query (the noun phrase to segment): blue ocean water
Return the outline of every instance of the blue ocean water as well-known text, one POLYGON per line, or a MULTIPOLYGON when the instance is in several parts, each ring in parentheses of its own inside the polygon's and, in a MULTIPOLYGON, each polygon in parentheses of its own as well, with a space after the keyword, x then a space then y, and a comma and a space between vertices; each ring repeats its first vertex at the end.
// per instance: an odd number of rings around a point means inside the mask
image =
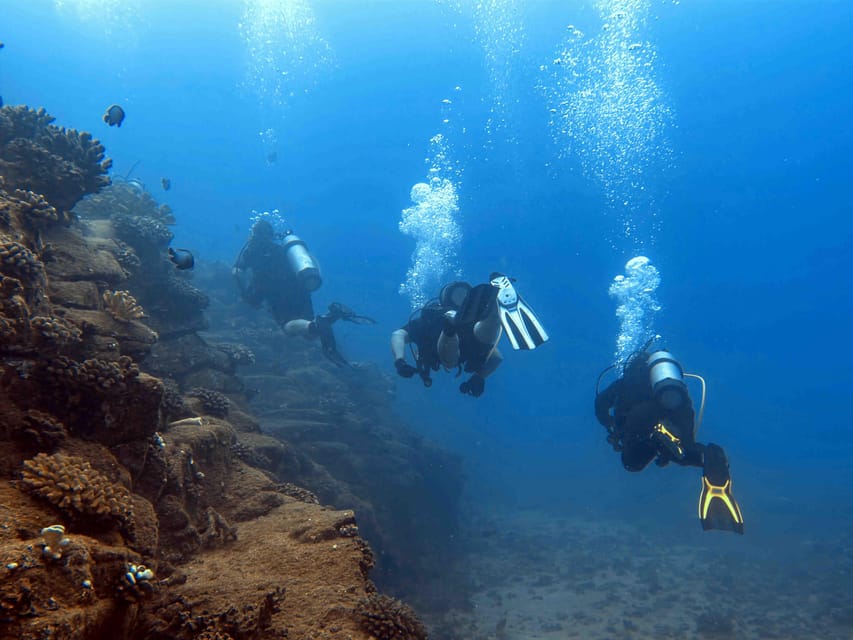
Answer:
POLYGON ((853 88, 849 81, 853 7, 844 2, 657 2, 634 0, 586 2, 401 2, 277 1, 155 3, 105 0, 5 2, 0 27, 0 93, 5 103, 44 106, 62 125, 94 132, 114 161, 113 175, 133 174, 173 207, 177 220, 173 245, 191 247, 199 261, 232 261, 247 236, 252 212, 278 209, 318 256, 326 278, 316 306, 339 299, 380 321, 376 328, 341 328, 339 339, 351 358, 376 361, 393 374, 387 338, 410 315, 410 300, 400 293, 416 243, 398 228, 413 185, 427 181, 436 161, 430 139, 441 133, 447 158, 442 176, 453 183, 458 199, 456 246, 439 246, 448 278, 457 270, 472 281, 483 281, 493 269, 509 273, 545 323, 553 339, 532 353, 510 352, 479 400, 461 396, 449 374, 429 389, 400 380, 399 408, 417 430, 466 456, 470 500, 498 510, 535 506, 571 513, 630 520, 642 509, 688 541, 702 537, 693 512, 698 481, 691 469, 624 473, 592 414, 593 388, 599 371, 613 362, 620 326, 608 287, 632 256, 647 255, 660 274, 654 327, 689 370, 704 375, 710 387, 701 439, 725 445, 748 527, 745 539, 704 538, 703 544, 764 546, 781 532, 805 539, 850 526, 853 440, 845 410, 853 380, 850 328, 853 309, 848 264, 853 246, 850 198, 853 88), (114 101, 128 112, 123 128, 107 128, 100 115, 114 101), (161 175, 173 180, 171 192, 157 192, 161 175))

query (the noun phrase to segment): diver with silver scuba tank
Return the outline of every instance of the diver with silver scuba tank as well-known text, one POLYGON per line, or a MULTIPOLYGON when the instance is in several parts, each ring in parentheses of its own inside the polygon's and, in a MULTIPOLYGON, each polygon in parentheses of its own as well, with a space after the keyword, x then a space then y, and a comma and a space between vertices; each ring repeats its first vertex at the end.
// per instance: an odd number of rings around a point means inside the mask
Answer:
POLYGON ((695 439, 703 417, 705 401, 705 382, 699 375, 685 374, 680 363, 664 348, 650 350, 654 337, 639 351, 631 355, 625 363, 621 376, 602 391, 598 390, 601 380, 614 365, 602 371, 596 386, 595 409, 596 418, 608 431, 607 439, 616 452, 620 452, 624 469, 634 472, 642 471, 653 459, 661 467, 671 462, 684 466, 694 466, 703 468, 702 488, 699 503, 699 517, 704 530, 721 529, 743 534, 743 517, 739 506, 732 493, 728 461, 722 448, 714 443, 698 444, 695 439), (684 377, 693 377, 702 382, 702 400, 697 421, 684 377))
POLYGON ((275 321, 288 335, 320 340, 324 355, 338 366, 350 366, 338 351, 332 325, 339 320, 362 324, 375 324, 374 319, 356 314, 342 303, 331 303, 327 313, 315 317, 311 295, 322 283, 319 265, 309 251, 305 242, 290 230, 278 235, 269 221, 262 218, 255 222, 248 240, 239 253, 231 270, 243 301, 257 309, 267 303, 275 321))
POLYGON ((490 276, 489 282, 473 286, 464 281, 451 282, 442 287, 439 296, 411 315, 406 325, 394 332, 391 337, 391 349, 397 374, 408 379, 418 374, 427 388, 432 384, 430 371, 457 369, 457 377, 464 371, 473 374, 458 387, 461 393, 475 397, 481 396, 485 389, 485 381, 500 365, 503 359, 497 345, 504 332, 514 350, 532 350, 548 341, 548 334, 532 310, 517 293, 513 285, 514 280, 494 271, 490 276), (408 363, 405 358, 406 344, 410 347, 416 366, 408 363))

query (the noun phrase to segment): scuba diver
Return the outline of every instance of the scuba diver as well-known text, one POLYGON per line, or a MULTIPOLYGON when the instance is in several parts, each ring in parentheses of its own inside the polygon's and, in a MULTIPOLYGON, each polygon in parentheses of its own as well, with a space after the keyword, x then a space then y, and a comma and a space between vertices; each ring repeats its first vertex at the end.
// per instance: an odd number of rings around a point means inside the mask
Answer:
POLYGON ((260 218, 253 226, 250 237, 240 252, 232 270, 242 299, 256 309, 266 302, 276 323, 290 336, 299 336, 310 340, 319 339, 324 355, 337 366, 351 366, 338 351, 332 325, 339 320, 362 324, 376 324, 373 319, 356 314, 348 306, 335 302, 329 305, 327 313, 315 317, 311 294, 323 284, 317 262, 309 252, 305 243, 290 230, 278 235, 269 221, 260 218))
POLYGON ((408 379, 418 374, 427 388, 433 383, 429 373, 443 367, 447 370, 457 368, 457 378, 463 371, 473 374, 458 387, 463 394, 479 397, 485 391, 485 379, 499 367, 503 359, 497 347, 501 335, 505 330, 513 349, 534 349, 548 340, 548 334, 530 307, 520 298, 512 284, 513 280, 499 273, 492 273, 488 284, 474 286, 462 281, 445 284, 437 298, 430 301, 422 308, 414 312, 405 326, 395 331, 391 337, 391 349, 397 374, 408 379), (405 346, 409 344, 416 365, 410 365, 405 358, 405 346))
POLYGON ((729 530, 743 535, 744 521, 740 508, 732 493, 728 461, 722 448, 718 445, 696 443, 695 437, 702 420, 705 400, 705 382, 699 375, 684 373, 680 363, 666 349, 648 350, 654 338, 627 359, 621 377, 599 393, 600 380, 614 365, 603 371, 596 386, 595 409, 596 418, 608 431, 607 441, 620 453, 624 469, 634 472, 641 471, 654 459, 661 468, 671 462, 684 466, 694 466, 703 468, 702 488, 699 501, 699 517, 704 530, 729 530), (702 382, 702 401, 697 422, 684 377, 694 377, 702 382))

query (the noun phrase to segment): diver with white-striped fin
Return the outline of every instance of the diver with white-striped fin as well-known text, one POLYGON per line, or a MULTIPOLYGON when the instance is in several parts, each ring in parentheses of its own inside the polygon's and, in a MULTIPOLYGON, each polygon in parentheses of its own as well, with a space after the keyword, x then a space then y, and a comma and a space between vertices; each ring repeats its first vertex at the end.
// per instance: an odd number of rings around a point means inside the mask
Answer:
POLYGON ((485 381, 500 365, 503 358, 497 347, 501 335, 505 332, 513 349, 533 350, 548 341, 548 334, 532 310, 520 297, 512 284, 514 280, 494 271, 487 282, 475 286, 463 281, 451 282, 442 287, 439 296, 411 315, 407 324, 393 333, 391 339, 391 349, 397 374, 408 379, 418 374, 427 388, 433 383, 429 372, 456 369, 459 376, 464 371, 472 374, 469 379, 460 384, 459 391, 465 395, 480 397, 485 389, 485 381), (411 348, 415 365, 408 364, 405 357, 407 344, 411 348))
POLYGON ((634 472, 641 471, 654 459, 659 467, 674 461, 678 465, 702 467, 703 471, 702 486, 699 502, 699 518, 704 530, 726 530, 744 534, 744 521, 740 508, 732 493, 732 484, 727 457, 720 445, 696 443, 695 437, 703 417, 705 401, 705 382, 700 376, 684 373, 680 363, 664 348, 650 350, 653 339, 626 360, 621 377, 600 392, 599 387, 603 377, 615 364, 601 373, 596 388, 595 413, 598 420, 608 431, 607 440, 621 456, 624 469, 634 472), (697 421, 684 377, 693 377, 702 382, 702 401, 697 421))

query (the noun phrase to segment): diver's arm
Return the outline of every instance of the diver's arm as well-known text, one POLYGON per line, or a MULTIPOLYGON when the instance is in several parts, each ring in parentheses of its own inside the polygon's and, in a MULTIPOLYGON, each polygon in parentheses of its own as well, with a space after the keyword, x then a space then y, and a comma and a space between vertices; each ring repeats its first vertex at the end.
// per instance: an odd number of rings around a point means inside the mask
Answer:
POLYGON ((405 359, 405 348, 411 339, 409 334, 406 330, 401 328, 393 332, 391 338, 391 349, 394 360, 395 369, 400 376, 406 378, 411 378, 414 374, 418 372, 418 369, 407 363, 405 359))
POLYGON ((614 425, 614 417, 610 412, 615 405, 622 382, 621 378, 612 383, 603 391, 595 397, 595 414, 598 421, 606 428, 612 429, 614 425))

